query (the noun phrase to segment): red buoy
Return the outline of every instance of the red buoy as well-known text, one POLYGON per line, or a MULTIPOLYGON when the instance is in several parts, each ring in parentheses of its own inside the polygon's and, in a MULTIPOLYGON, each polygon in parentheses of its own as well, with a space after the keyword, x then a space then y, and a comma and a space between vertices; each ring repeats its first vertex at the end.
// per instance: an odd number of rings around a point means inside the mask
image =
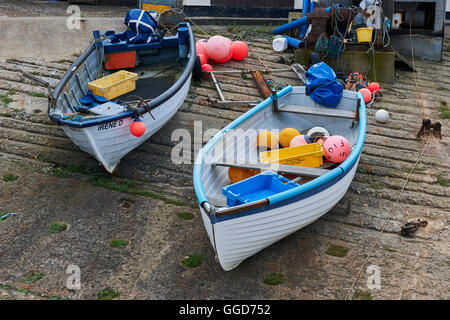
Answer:
POLYGON ((131 134, 137 137, 139 137, 143 135, 145 133, 146 129, 145 125, 140 118, 138 118, 134 120, 130 126, 130 130, 131 134))
POLYGON ((201 54, 205 56, 207 61, 209 58, 209 57, 207 53, 206 46, 207 41, 205 40, 198 40, 196 44, 196 54, 199 55, 201 54))
MULTIPOLYGON (((207 64, 203 64, 202 66, 202 70, 203 72, 206 71, 213 71, 213 67, 211 65, 207 64)), ((205 72, 204 77, 210 77, 210 76, 207 72, 206 74, 205 72)))
POLYGON ((370 90, 366 88, 363 88, 358 91, 359 92, 363 95, 364 101, 366 103, 370 102, 372 98, 372 94, 370 90))
POLYGON ((207 40, 205 39, 201 39, 196 42, 196 47, 197 45, 201 45, 203 44, 201 43, 206 44, 207 40))
POLYGON ((246 58, 248 55, 249 50, 247 45, 245 42, 241 41, 233 41, 231 47, 233 50, 233 54, 232 58, 233 60, 240 61, 246 58))
POLYGON ((379 91, 381 87, 380 86, 377 82, 372 82, 368 85, 368 88, 372 93, 376 92, 375 93, 379 91))
POLYGON ((203 65, 207 63, 207 57, 203 54, 197 54, 197 55, 200 59, 200 64, 203 65))

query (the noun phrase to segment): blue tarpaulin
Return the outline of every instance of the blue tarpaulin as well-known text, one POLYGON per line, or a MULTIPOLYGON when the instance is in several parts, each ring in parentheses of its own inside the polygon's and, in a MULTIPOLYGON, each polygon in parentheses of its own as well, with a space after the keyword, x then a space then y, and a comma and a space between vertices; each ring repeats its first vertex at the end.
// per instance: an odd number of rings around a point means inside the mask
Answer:
POLYGON ((157 22, 149 13, 144 10, 138 9, 132 9, 128 11, 124 20, 124 24, 128 27, 127 31, 121 33, 115 34, 110 37, 111 42, 114 43, 122 41, 126 41, 130 43, 137 44, 143 44, 151 42, 158 38, 157 29, 157 22))
POLYGON ((338 81, 335 73, 332 68, 322 61, 313 65, 306 71, 306 87, 307 93, 311 98, 314 101, 326 107, 335 107, 339 104, 343 91, 343 86, 338 81))

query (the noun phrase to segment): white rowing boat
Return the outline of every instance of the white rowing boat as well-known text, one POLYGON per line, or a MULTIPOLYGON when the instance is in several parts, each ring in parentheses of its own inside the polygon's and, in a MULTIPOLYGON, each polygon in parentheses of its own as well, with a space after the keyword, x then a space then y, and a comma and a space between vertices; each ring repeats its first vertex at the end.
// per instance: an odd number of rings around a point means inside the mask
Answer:
POLYGON ((244 260, 270 245, 315 221, 332 209, 344 196, 352 181, 358 165, 366 133, 366 117, 365 106, 361 94, 344 90, 341 101, 336 108, 328 108, 318 105, 306 95, 305 87, 293 87, 289 86, 278 92, 276 96, 270 97, 244 114, 217 133, 203 148, 197 156, 193 174, 194 186, 205 228, 223 270, 230 270, 236 267, 244 260), (265 170, 270 169, 266 164, 243 164, 240 160, 252 154, 245 134, 239 134, 233 139, 226 138, 238 129, 244 132, 251 130, 281 130, 287 127, 293 127, 305 132, 315 126, 325 127, 331 134, 345 136, 352 146, 351 153, 346 160, 333 169, 306 168, 297 166, 274 167, 274 170, 282 171, 315 178, 286 191, 272 195, 260 200, 229 207, 226 198, 222 193, 222 188, 230 184, 227 167, 233 166, 265 170), (224 140, 233 142, 224 145, 224 140))
POLYGON ((48 113, 50 119, 60 125, 66 134, 77 146, 97 159, 109 173, 117 169, 120 159, 144 142, 160 129, 171 119, 181 106, 187 96, 196 59, 194 36, 188 23, 179 23, 179 32, 174 36, 165 36, 157 41, 143 44, 131 44, 126 41, 113 43, 107 38, 92 44, 81 54, 66 73, 58 84, 53 94, 48 113), (136 51, 138 64, 134 67, 126 70, 140 74, 136 84, 136 90, 118 98, 125 103, 123 109, 114 114, 102 114, 94 113, 90 110, 80 112, 79 106, 81 98, 88 94, 88 83, 97 79, 99 74, 107 75, 117 70, 109 71, 104 68, 104 54, 136 51), (130 125, 138 117, 142 120, 146 128, 145 132, 142 136, 137 137, 130 133, 130 125), (137 95, 143 103, 135 107, 129 107, 132 99, 136 104, 137 95), (183 27, 184 39, 180 35, 180 31, 183 27))

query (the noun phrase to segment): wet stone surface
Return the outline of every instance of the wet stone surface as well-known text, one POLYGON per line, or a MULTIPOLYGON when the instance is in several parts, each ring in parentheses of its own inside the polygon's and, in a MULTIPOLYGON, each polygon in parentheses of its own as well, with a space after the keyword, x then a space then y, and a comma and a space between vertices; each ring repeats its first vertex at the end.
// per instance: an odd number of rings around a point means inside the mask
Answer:
MULTIPOLYGON (((417 98, 413 74, 401 68, 396 69, 396 82, 388 86, 408 95, 408 99, 400 99, 393 90, 386 90, 381 101, 368 109, 368 135, 356 176, 346 196, 353 199, 352 211, 346 214, 344 201, 318 221, 271 246, 245 261, 235 270, 224 272, 216 261, 196 205, 192 182, 192 164, 176 165, 169 158, 175 142, 170 140, 173 129, 184 128, 193 134, 195 121, 202 121, 203 130, 222 127, 251 107, 204 105, 207 97, 220 99, 210 80, 194 83, 182 108, 167 125, 145 143, 124 158, 116 175, 107 175, 96 160, 84 153, 67 138, 62 130, 46 119, 46 90, 21 77, 21 70, 34 72, 55 84, 70 65, 70 61, 53 62, 36 59, 0 60, 0 213, 17 213, 0 222, 0 299, 96 299, 100 291, 109 288, 120 294, 115 299, 340 299, 346 298, 399 299, 448 299, 449 276, 449 143, 448 132, 449 120, 440 118, 439 107, 442 100, 450 104, 450 40, 446 39, 442 63, 416 61, 418 85, 422 92, 423 110, 417 98), (442 122, 443 140, 429 142, 416 169, 410 174, 426 143, 415 138, 424 116, 442 122), (400 228, 409 220, 418 218, 428 221, 428 226, 419 229, 413 238, 401 237, 400 228), (81 274, 81 290, 69 290, 66 285, 69 276, 66 272, 70 264, 79 266, 81 274), (374 264, 381 270, 381 289, 368 289, 366 268, 374 264), (391 117, 386 124, 378 124, 373 117, 377 108, 387 109, 391 117), (182 259, 195 255, 203 257, 199 266, 192 268, 182 265, 182 259), (281 272, 284 281, 277 285, 265 284, 264 277, 281 272), (384 231, 353 288, 349 289, 382 230, 384 231), (55 222, 66 223, 67 229, 51 234, 48 227, 55 222), (127 240, 125 248, 110 247, 110 242, 115 239, 127 240), (394 206, 408 175, 409 179, 399 203, 394 206), (333 254, 332 248, 346 254, 333 254)), ((288 61, 293 53, 275 54, 271 48, 271 37, 254 26, 247 34, 251 54, 246 60, 214 66, 217 70, 279 68, 287 67, 279 61, 288 61)), ((261 100, 252 78, 228 75, 219 78, 227 100, 261 100)), ((267 76, 280 85, 302 85, 292 72, 267 76)), ((198 38, 206 37, 199 31, 195 31, 198 38)), ((221 27, 222 34, 231 31, 221 27)), ((209 33, 219 32, 211 27, 209 33)))

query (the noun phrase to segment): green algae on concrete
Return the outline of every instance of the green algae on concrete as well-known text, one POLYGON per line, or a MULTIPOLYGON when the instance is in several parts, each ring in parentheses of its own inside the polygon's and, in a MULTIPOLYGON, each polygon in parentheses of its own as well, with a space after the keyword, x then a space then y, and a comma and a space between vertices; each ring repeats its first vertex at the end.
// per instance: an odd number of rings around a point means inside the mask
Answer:
POLYGON ((330 245, 327 250, 326 253, 329 255, 337 257, 342 257, 346 256, 349 249, 341 246, 335 245, 330 245))

